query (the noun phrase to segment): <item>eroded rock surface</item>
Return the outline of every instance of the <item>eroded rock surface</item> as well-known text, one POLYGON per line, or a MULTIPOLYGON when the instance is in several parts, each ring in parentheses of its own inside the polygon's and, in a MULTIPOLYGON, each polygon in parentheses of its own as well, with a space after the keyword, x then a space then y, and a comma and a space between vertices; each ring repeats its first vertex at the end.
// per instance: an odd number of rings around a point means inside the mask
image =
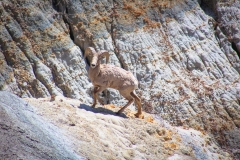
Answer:
POLYGON ((78 100, 71 99, 57 96, 54 101, 49 98, 41 98, 37 99, 31 98, 24 98, 28 103, 36 108, 36 112, 51 123, 65 131, 66 134, 73 144, 76 152, 88 159, 127 159, 131 160, 148 159, 156 160, 163 159, 187 159, 199 159, 203 160, 208 159, 231 159, 231 155, 221 149, 215 141, 208 134, 190 128, 174 127, 170 125, 165 121, 161 119, 156 119, 149 114, 144 113, 145 118, 143 119, 134 118, 134 113, 129 108, 121 116, 117 116, 116 113, 120 108, 113 105, 98 106, 96 109, 82 103, 78 100))
MULTIPOLYGON (((240 88, 239 73, 240 37, 239 33, 240 23, 239 14, 240 2, 235 0, 224 1, 209 0, 184 0, 172 1, 164 0, 160 1, 152 0, 131 1, 115 0, 88 1, 82 0, 76 1, 58 0, 48 1, 26 0, 1 0, 0 5, 1 20, 0 25, 0 41, 1 45, 0 56, 0 89, 13 92, 21 97, 45 97, 59 95, 78 99, 87 104, 91 103, 91 85, 87 76, 87 62, 83 58, 83 52, 85 48, 91 46, 98 50, 104 49, 110 51, 111 55, 110 62, 134 73, 140 83, 137 93, 142 99, 143 107, 146 112, 155 114, 175 125, 189 126, 202 131, 211 132, 221 146, 230 146, 238 156, 240 145, 228 142, 237 133, 240 126, 240 88)), ((116 91, 108 90, 104 95, 105 101, 119 106, 126 103, 116 91)))
POLYGON ((48 1, 2 1, 0 6, 1 18, 0 30, 1 30, 0 38, 1 46, 0 56, 1 60, 1 70, 3 71, 1 75, 1 90, 5 90, 10 91, 22 97, 43 97, 51 95, 63 95, 80 99, 86 98, 86 92, 88 81, 86 74, 85 63, 82 57, 82 53, 79 47, 76 46, 71 39, 69 33, 69 28, 64 22, 60 15, 56 12, 48 1))
POLYGON ((48 160, 55 159, 83 159, 83 157, 75 153, 72 146, 72 142, 67 139, 65 135, 63 135, 62 130, 50 123, 45 120, 40 116, 36 114, 36 110, 25 101, 14 95, 8 92, 0 91, 0 130, 0 135, 1 139, 0 144, 0 155, 1 159, 7 160, 18 159, 29 159, 40 160, 44 159, 48 160))

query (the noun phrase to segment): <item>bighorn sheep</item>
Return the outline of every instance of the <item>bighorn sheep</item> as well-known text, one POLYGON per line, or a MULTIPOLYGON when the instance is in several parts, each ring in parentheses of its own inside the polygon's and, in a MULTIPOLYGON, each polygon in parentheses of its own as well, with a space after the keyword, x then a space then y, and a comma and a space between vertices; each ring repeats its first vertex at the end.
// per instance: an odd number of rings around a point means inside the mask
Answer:
MULTIPOLYGON (((113 65, 107 64, 100 64, 101 59, 106 58, 106 63, 108 63, 109 57, 109 52, 104 50, 102 50, 98 52, 96 52, 94 48, 90 47, 88 47, 87 49, 86 47, 84 58, 88 57, 86 56, 91 56, 90 67, 88 73, 89 78, 94 86, 93 96, 94 100, 92 107, 95 107, 98 99, 99 101, 98 93, 101 92, 107 88, 112 88, 118 90, 122 96, 128 100, 128 103, 116 113, 119 114, 123 112, 125 108, 127 108, 135 99, 135 102, 138 108, 138 112, 134 115, 139 118, 142 114, 141 105, 141 101, 139 97, 134 93, 134 90, 138 88, 138 80, 134 77, 132 73, 121 68, 113 65)), ((103 104, 100 100, 99 102, 103 104)))

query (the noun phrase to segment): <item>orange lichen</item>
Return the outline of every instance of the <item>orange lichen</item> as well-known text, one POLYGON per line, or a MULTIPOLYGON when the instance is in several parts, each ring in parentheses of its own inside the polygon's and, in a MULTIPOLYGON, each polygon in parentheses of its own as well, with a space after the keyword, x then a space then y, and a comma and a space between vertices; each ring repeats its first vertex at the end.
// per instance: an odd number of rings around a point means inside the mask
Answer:
POLYGON ((168 130, 166 130, 166 133, 163 138, 165 141, 172 140, 172 132, 168 130))
POLYGON ((166 149, 170 149, 175 150, 179 149, 179 145, 175 143, 171 142, 171 143, 166 142, 165 144, 164 142, 164 146, 166 149))
POLYGON ((97 18, 96 18, 89 23, 95 25, 99 23, 99 19, 97 18))
POLYGON ((146 27, 144 27, 144 29, 151 28, 156 28, 160 26, 160 22, 157 22, 152 20, 147 17, 144 17, 143 21, 146 23, 146 27))
POLYGON ((79 22, 78 24, 77 22, 77 27, 81 27, 83 24, 83 22, 79 22))
POLYGON ((161 128, 157 129, 157 132, 154 136, 157 138, 164 139, 160 141, 165 141, 165 143, 169 143, 173 141, 177 142, 181 142, 182 140, 181 138, 178 134, 174 133, 170 132, 172 131, 167 130, 164 128, 161 128), (174 136, 171 135, 175 134, 174 135, 174 136))
POLYGON ((106 16, 104 16, 99 19, 101 22, 107 21, 108 17, 106 16))
POLYGON ((153 117, 146 117, 145 121, 146 120, 148 122, 153 123, 154 121, 153 117))
POLYGON ((124 2, 123 6, 124 4, 123 9, 126 10, 127 10, 131 13, 136 17, 138 17, 144 15, 145 12, 144 7, 137 8, 124 2))
POLYGON ((104 107, 109 109, 116 108, 113 104, 106 104, 108 105, 104 105, 104 107))

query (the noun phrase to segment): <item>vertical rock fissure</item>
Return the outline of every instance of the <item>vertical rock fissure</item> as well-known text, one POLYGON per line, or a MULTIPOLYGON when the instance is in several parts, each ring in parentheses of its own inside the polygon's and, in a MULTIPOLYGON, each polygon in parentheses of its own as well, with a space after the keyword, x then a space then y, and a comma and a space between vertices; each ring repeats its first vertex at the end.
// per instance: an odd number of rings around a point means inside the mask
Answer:
POLYGON ((116 14, 116 7, 117 5, 115 1, 113 0, 112 15, 111 14, 112 18, 110 24, 111 22, 111 28, 110 33, 112 40, 112 42, 115 54, 116 54, 116 56, 118 59, 122 69, 123 67, 124 69, 124 66, 122 62, 120 56, 119 58, 120 54, 119 51, 117 47, 115 38, 116 34, 115 28, 116 28, 115 24, 114 23, 114 17, 115 19, 114 15, 116 14))
POLYGON ((0 45, 0 53, 1 51, 3 55, 5 60, 6 64, 12 68, 6 56, 8 56, 6 54, 2 49, 2 45, 0 45))
POLYGON ((69 33, 70 37, 74 43, 74 38, 73 31, 71 26, 71 22, 69 21, 68 14, 68 8, 66 5, 66 14, 63 15, 63 20, 66 25, 67 23, 68 30, 69 28, 69 33))
POLYGON ((236 51, 237 54, 240 59, 240 53, 237 48, 236 44, 233 42, 231 42, 232 47, 234 51, 236 51))
POLYGON ((205 13, 207 15, 211 17, 215 20, 217 20, 216 8, 215 4, 216 4, 215 0, 202 0, 199 4, 202 9, 205 13))
POLYGON ((60 15, 62 15, 62 18, 65 24, 67 24, 66 26, 68 27, 69 31, 70 38, 71 38, 74 43, 74 36, 73 31, 71 25, 70 19, 68 18, 69 14, 68 9, 68 2, 64 0, 62 1, 57 0, 53 0, 52 3, 53 8, 58 12, 59 12, 60 15))

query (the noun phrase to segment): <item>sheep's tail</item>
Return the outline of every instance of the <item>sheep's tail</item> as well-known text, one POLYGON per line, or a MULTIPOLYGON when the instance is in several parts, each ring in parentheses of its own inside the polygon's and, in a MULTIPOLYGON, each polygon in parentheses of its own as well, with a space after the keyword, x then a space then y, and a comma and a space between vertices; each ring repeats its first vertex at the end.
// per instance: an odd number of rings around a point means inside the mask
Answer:
POLYGON ((139 83, 138 81, 134 76, 134 90, 139 88, 139 85, 138 87, 139 83))

